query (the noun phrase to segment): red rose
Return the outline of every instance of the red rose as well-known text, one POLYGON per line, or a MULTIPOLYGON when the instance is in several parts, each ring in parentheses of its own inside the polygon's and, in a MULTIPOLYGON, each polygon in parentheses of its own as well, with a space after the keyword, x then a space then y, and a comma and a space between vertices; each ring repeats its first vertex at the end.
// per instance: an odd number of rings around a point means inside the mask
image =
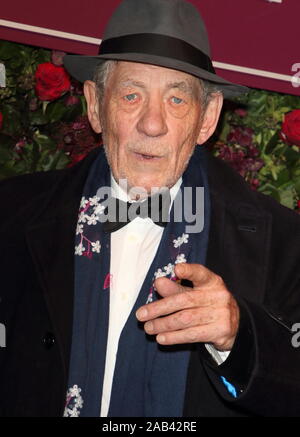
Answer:
POLYGON ((282 125, 281 136, 286 142, 300 146, 300 109, 296 109, 286 114, 282 125))
POLYGON ((63 67, 53 65, 52 63, 44 63, 39 65, 35 73, 36 83, 35 90, 37 95, 40 100, 45 101, 50 101, 54 100, 70 89, 71 84, 69 75, 63 67))
POLYGON ((0 131, 2 128, 3 120, 3 116, 1 112, 0 113, 0 131))

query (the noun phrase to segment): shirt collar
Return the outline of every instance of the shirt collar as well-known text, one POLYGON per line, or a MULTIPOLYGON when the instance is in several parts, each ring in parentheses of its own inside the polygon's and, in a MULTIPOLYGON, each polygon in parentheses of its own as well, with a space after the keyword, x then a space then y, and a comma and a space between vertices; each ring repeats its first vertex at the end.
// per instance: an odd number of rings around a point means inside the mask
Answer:
MULTIPOLYGON (((122 187, 117 183, 111 172, 111 179, 112 197, 115 197, 125 202, 133 202, 133 200, 129 198, 128 194, 123 187, 122 187)), ((182 182, 182 177, 180 177, 174 185, 170 188, 171 204, 171 206, 178 192, 182 182)))

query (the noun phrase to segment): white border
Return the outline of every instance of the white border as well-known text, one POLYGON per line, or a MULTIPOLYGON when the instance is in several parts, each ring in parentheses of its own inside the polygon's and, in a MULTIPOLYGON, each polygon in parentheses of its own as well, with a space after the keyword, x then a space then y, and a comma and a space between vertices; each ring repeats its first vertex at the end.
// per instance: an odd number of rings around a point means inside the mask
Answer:
MULTIPOLYGON (((39 27, 11 21, 0 19, 0 26, 41 34, 73 40, 97 45, 98 47, 101 42, 101 39, 94 38, 76 34, 68 33, 60 31, 47 28, 39 27)), ((213 63, 214 67, 225 70, 234 71, 241 73, 259 76, 262 77, 289 82, 300 83, 300 78, 293 76, 285 75, 263 70, 256 69, 230 64, 214 61, 213 63)))
POLYGON ((2 26, 20 30, 42 34, 49 36, 59 37, 72 40, 88 43, 92 44, 99 45, 101 41, 101 39, 94 38, 76 34, 68 33, 56 30, 41 27, 33 26, 21 23, 0 19, 0 26, 2 26))
POLYGON ((213 61, 213 63, 214 67, 225 70, 234 71, 247 74, 255 75, 259 76, 278 80, 291 82, 292 81, 297 83, 297 80, 299 83, 299 78, 292 76, 276 73, 263 70, 255 69, 247 67, 239 66, 233 64, 229 64, 220 62, 217 62, 213 61))

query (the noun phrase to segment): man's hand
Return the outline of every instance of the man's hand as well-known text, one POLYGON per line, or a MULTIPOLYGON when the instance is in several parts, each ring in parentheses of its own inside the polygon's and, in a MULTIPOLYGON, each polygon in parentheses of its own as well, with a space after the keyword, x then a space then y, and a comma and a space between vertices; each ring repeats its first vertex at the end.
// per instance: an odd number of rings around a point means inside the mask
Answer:
POLYGON ((163 345, 181 344, 198 342, 211 343, 217 350, 231 350, 238 330, 239 322, 239 308, 233 296, 227 289, 221 277, 217 275, 202 265, 181 263, 175 266, 175 273, 178 278, 190 280, 193 284, 193 288, 185 287, 167 278, 159 278, 154 281, 158 293, 164 298, 141 307, 136 314, 139 321, 146 322, 144 326, 146 333, 157 336, 156 341, 163 345))

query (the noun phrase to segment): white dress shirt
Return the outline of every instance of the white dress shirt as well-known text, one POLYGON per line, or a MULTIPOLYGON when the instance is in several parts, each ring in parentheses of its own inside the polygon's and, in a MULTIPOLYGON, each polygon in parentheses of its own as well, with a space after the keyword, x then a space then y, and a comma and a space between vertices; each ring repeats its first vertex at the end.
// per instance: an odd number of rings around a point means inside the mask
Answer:
MULTIPOLYGON (((119 339, 123 328, 130 314, 151 264, 156 254, 163 232, 164 228, 157 225, 149 218, 144 218, 137 217, 125 226, 111 234, 110 289, 109 322, 105 368, 100 417, 106 417, 108 413, 114 372, 119 339)), ((127 194, 116 182, 112 176, 111 181, 115 196, 120 199, 127 202, 129 200, 127 194)), ((182 182, 181 177, 170 190, 171 200, 170 208, 182 182)), ((211 354, 212 346, 207 345, 211 354)), ((214 348, 214 359, 217 352, 214 348)), ((224 359, 219 358, 223 363, 224 359)))

